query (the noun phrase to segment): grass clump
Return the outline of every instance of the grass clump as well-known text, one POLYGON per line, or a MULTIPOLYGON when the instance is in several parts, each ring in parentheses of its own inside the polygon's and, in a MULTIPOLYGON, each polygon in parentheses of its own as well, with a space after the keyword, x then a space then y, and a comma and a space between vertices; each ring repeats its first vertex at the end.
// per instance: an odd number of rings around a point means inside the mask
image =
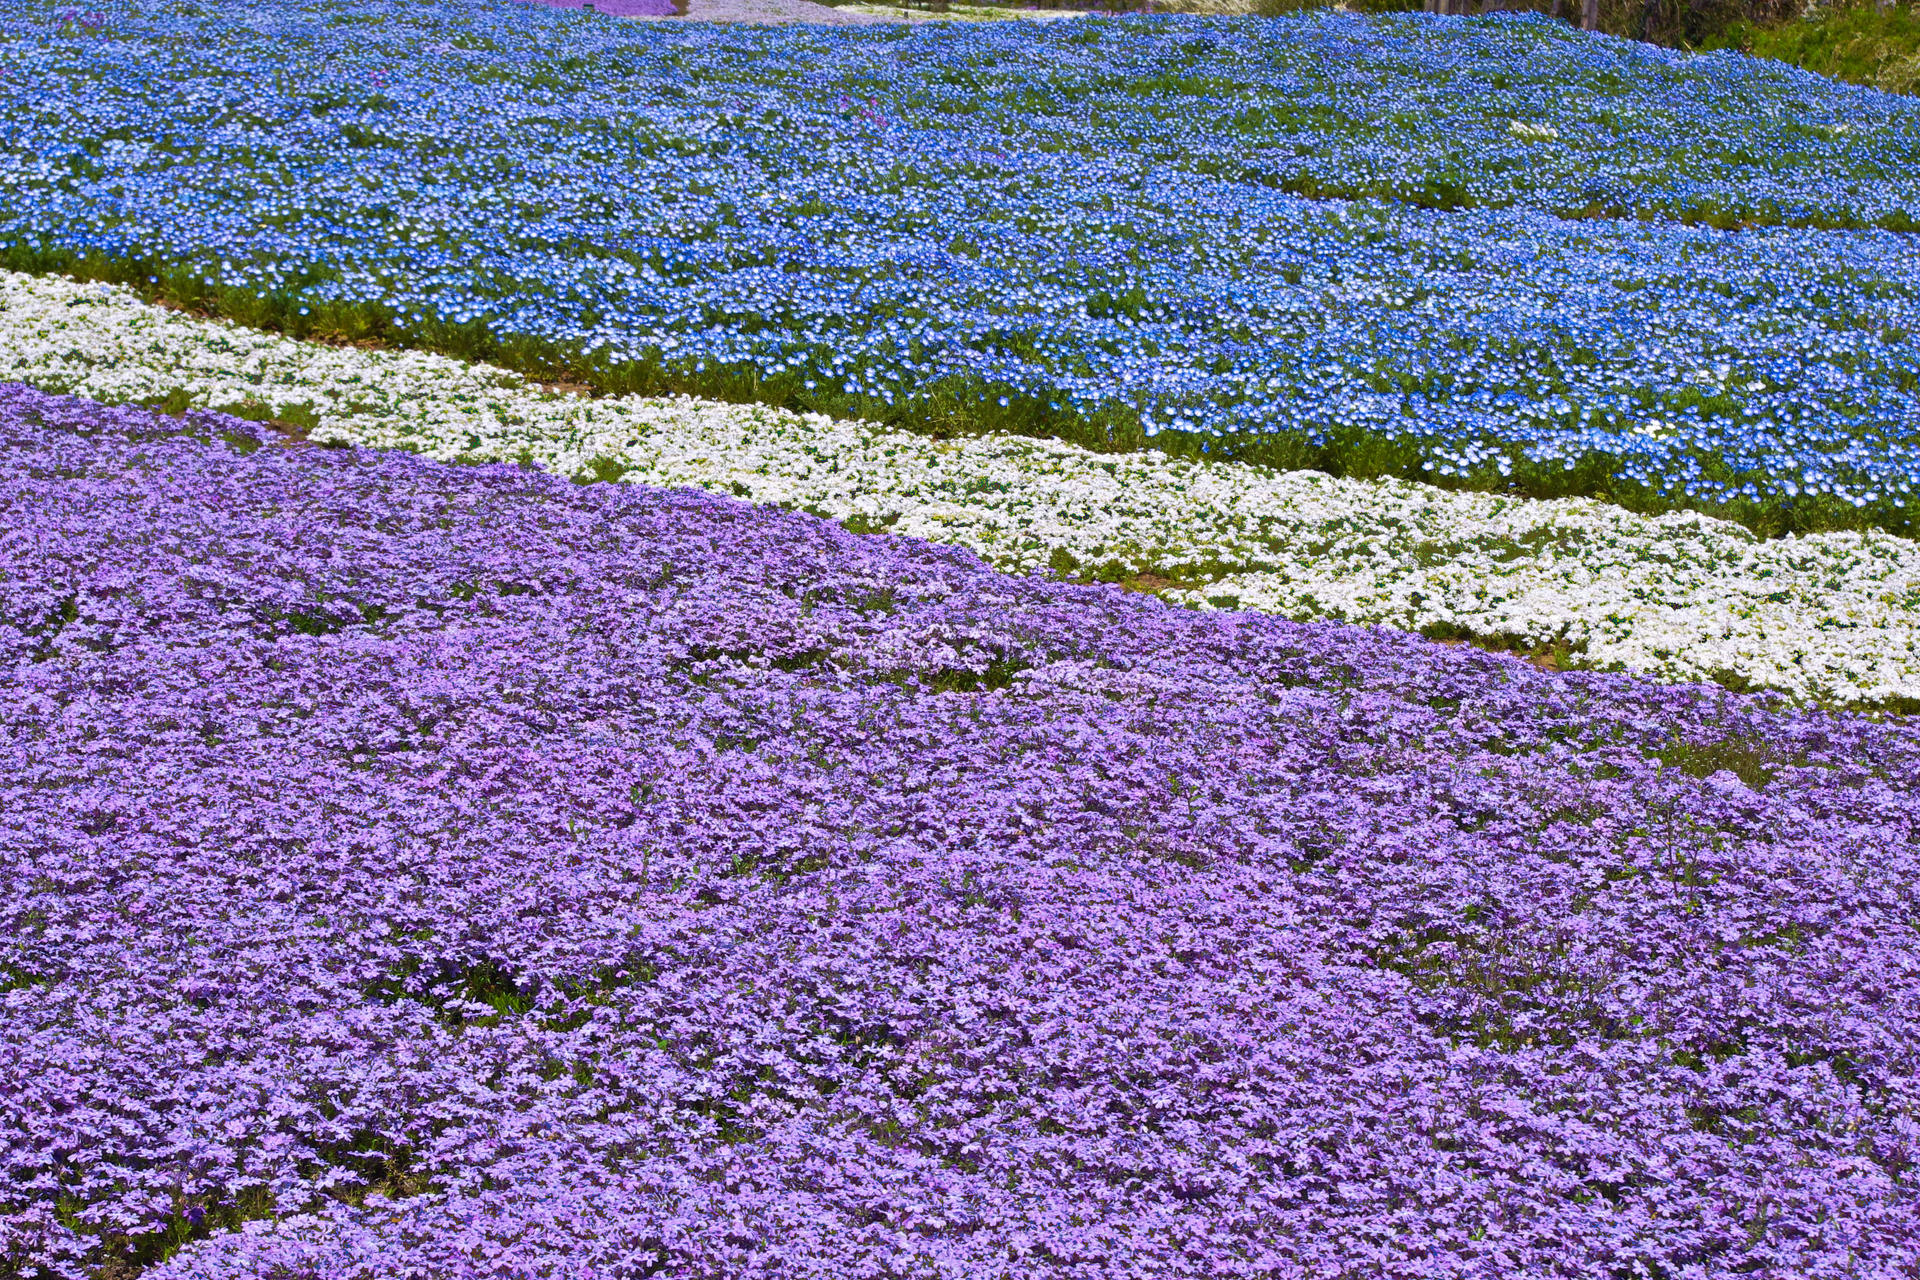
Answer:
POLYGON ((1706 48, 1734 48, 1757 57, 1773 59, 1846 82, 1910 96, 1920 91, 1920 19, 1910 5, 1881 5, 1865 3, 1840 3, 1817 8, 1792 20, 1772 24, 1740 21, 1701 47, 1706 48))

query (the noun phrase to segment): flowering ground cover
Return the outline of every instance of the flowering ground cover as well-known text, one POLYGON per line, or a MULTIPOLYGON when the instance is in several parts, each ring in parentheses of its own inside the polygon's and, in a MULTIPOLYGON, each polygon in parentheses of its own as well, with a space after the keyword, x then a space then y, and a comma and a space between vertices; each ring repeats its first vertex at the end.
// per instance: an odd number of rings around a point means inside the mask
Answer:
POLYGON ((83 25, 7 0, 0 25, 10 75, 0 82, 0 254, 11 266, 116 278, 252 322, 386 337, 631 391, 686 390, 925 429, 1055 434, 1099 449, 1137 445, 1548 496, 1595 494, 1644 510, 1697 507, 1769 532, 1853 526, 1909 531, 1920 436, 1920 258, 1912 235, 1920 176, 1920 104, 1728 54, 1697 58, 1569 32, 1541 20, 1325 15, 1289 20, 1166 18, 860 29, 715 29, 624 23, 501 0, 113 5, 83 25))
POLYGON ((349 449, 294 448, 238 419, 114 408, 0 387, 0 1268, 20 1277, 144 1274, 157 1280, 433 1275, 755 1277, 1898 1276, 1920 1266, 1920 945, 1914 913, 1919 742, 1911 728, 1600 674, 1545 674, 1515 659, 1373 630, 1179 609, 1139 594, 995 574, 967 553, 717 497, 349 449))
POLYGON ((1920 545, 1885 533, 1830 533, 1761 541, 1742 527, 1692 514, 1645 517, 1589 500, 1540 501, 1164 457, 1155 451, 1103 456, 1063 443, 1012 437, 937 440, 876 425, 732 404, 623 397, 588 399, 534 385, 507 371, 417 352, 328 347, 163 310, 110 286, 0 272, 0 376, 100 400, 226 409, 308 431, 313 439, 403 449, 454 462, 529 462, 560 475, 696 487, 830 516, 863 530, 882 529, 966 546, 1006 571, 1050 570, 1147 586, 1185 604, 1258 608, 1302 620, 1348 620, 1503 643, 1553 655, 1563 665, 1625 668, 1674 680, 1718 679, 1832 704, 1905 705, 1920 696, 1920 545))

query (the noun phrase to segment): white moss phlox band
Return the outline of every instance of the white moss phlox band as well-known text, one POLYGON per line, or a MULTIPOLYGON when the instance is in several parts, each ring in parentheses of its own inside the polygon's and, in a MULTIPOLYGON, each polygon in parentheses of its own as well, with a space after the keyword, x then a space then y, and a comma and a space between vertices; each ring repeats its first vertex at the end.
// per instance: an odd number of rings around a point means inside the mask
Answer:
POLYGON ((968 547, 1005 569, 1110 566, 1159 578, 1170 600, 1414 629, 1435 628, 1570 646, 1574 663, 1685 681, 1729 676, 1804 699, 1854 703, 1920 696, 1920 545, 1887 534, 1846 532, 1761 542, 1739 526, 1689 513, 1645 518, 1593 500, 1536 501, 1230 464, 1192 464, 1151 452, 1104 456, 1058 442, 1008 438, 937 441, 864 423, 683 398, 584 398, 547 390, 505 370, 417 352, 361 350, 301 342, 149 306, 124 289, 0 272, 0 377, 117 403, 178 395, 192 405, 312 416, 314 437, 465 461, 522 461, 567 475, 592 470, 661 486, 694 486, 968 547))

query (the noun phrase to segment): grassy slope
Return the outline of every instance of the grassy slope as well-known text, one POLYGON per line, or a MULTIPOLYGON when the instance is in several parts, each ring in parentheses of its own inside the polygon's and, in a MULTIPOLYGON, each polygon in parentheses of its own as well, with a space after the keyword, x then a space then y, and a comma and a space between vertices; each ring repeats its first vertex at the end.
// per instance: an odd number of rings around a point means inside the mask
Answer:
POLYGON ((1774 59, 1847 82, 1904 94, 1920 94, 1920 18, 1911 7, 1894 7, 1883 11, 1867 3, 1835 8, 1778 26, 1737 25, 1706 48, 1737 48, 1754 56, 1774 59))

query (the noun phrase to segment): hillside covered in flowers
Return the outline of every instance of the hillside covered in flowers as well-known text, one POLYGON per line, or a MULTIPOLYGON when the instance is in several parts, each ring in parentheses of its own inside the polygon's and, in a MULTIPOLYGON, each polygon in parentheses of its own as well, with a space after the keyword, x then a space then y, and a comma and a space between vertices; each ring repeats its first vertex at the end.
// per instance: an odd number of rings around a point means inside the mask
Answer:
POLYGON ((85 28, 19 1, 0 7, 0 46, 16 72, 0 85, 0 264, 117 279, 254 324, 384 338, 561 374, 606 390, 685 391, 947 431, 1002 430, 1483 488, 1601 496, 1645 510, 1702 509, 1770 533, 1865 526, 1910 531, 1918 445, 1920 104, 1731 54, 1695 57, 1516 17, 1453 25, 1407 16, 805 28, 626 23, 503 0, 136 4, 103 11, 85 28))
POLYGON ((84 12, 0 0, 0 1280, 1802 1280, 1920 1275, 1920 553, 1910 508, 1920 476, 1920 106, 1732 54, 1693 57, 1518 16, 1321 15, 757 28, 479 0, 142 0, 84 12))

